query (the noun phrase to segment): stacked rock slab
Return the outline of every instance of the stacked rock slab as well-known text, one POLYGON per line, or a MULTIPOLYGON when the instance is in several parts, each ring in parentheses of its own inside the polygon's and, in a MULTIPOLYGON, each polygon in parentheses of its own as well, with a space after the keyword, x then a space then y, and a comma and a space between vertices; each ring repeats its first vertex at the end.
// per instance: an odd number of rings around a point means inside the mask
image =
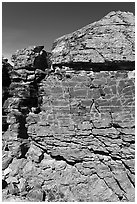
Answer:
MULTIPOLYGON (((26 198, 32 201, 70 201, 97 202, 134 201, 135 193, 135 172, 134 168, 135 150, 135 136, 134 132, 135 126, 134 106, 135 98, 134 94, 135 86, 135 80, 134 71, 135 67, 134 50, 134 31, 135 27, 133 14, 119 11, 117 12, 112 12, 99 21, 89 25, 71 34, 62 37, 58 39, 53 43, 52 56, 52 70, 44 75, 46 77, 39 81, 37 86, 40 110, 31 112, 25 115, 25 123, 29 145, 25 153, 24 158, 15 157, 8 167, 4 169, 5 181, 10 185, 16 184, 16 189, 11 186, 10 193, 16 197, 26 198), (18 176, 14 173, 18 171, 18 176)), ((21 110, 26 111, 21 103, 21 110)), ((21 58, 21 54, 17 57, 21 58)), ((25 106, 30 108, 28 104, 25 106)))
MULTIPOLYGON (((48 68, 47 59, 47 53, 43 50, 44 46, 34 46, 29 48, 17 51, 12 57, 12 61, 14 62, 14 66, 10 72, 10 76, 11 82, 9 88, 9 97, 4 101, 3 108, 7 116, 7 123, 9 124, 8 129, 3 136, 4 144, 2 149, 6 152, 3 156, 3 170, 5 170, 14 158, 21 158, 25 156, 25 154, 29 147, 27 130, 26 123, 26 119, 27 115, 31 112, 39 112, 40 107, 39 106, 38 87, 38 83, 43 79, 48 68)), ((6 84, 5 78, 3 80, 6 84)))
MULTIPOLYGON (((11 82, 10 75, 11 69, 12 71, 12 66, 8 63, 8 59, 7 59, 3 57, 2 58, 2 106, 9 96, 9 87, 11 82)), ((4 108, 2 108, 2 129, 3 133, 7 130, 8 126, 7 121, 7 117, 5 113, 4 108)))
MULTIPOLYGON (((5 101, 9 96, 9 86, 11 82, 10 75, 11 69, 12 71, 12 66, 8 63, 8 59, 7 59, 3 57, 2 58, 2 103, 3 105, 5 101)), ((4 113, 4 110, 3 111, 4 113)))
POLYGON ((27 49, 20 50, 12 56, 12 61, 14 62, 14 66, 10 74, 11 82, 10 86, 9 87, 9 95, 8 99, 4 102, 3 108, 4 106, 4 111, 8 114, 8 118, 7 121, 9 124, 9 130, 12 134, 12 138, 23 138, 23 139, 27 138, 27 134, 25 126, 25 119, 27 114, 34 109, 38 108, 38 89, 37 85, 39 80, 45 76, 45 67, 47 67, 46 52, 42 50, 44 46, 40 46, 38 47, 30 47, 27 49))

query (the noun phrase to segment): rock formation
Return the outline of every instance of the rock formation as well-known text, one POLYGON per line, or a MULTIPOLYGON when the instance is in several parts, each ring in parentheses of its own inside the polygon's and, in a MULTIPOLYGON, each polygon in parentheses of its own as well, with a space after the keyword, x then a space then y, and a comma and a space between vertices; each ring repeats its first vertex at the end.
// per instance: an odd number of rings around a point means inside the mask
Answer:
MULTIPOLYGON (((9 87, 11 82, 10 75, 10 71, 12 70, 12 66, 8 63, 8 59, 7 59, 3 57, 2 58, 2 107, 4 103, 8 98, 9 96, 9 87)), ((6 119, 7 119, 4 109, 3 107, 2 110, 2 131, 6 131, 8 126, 7 125, 6 119)))
POLYGON ((77 31, 72 33, 73 34, 66 35, 56 40, 53 45, 52 54, 52 60, 54 64, 62 64, 81 63, 95 63, 99 64, 100 63, 105 65, 109 63, 128 62, 126 61, 134 62, 134 55, 135 49, 134 51, 135 43, 134 45, 135 34, 134 30, 135 22, 134 15, 131 13, 122 12, 118 11, 119 12, 112 12, 107 15, 99 21, 91 24, 77 31))
POLYGON ((134 83, 135 79, 134 71, 135 67, 134 50, 134 31, 135 27, 133 14, 128 12, 112 12, 99 21, 91 24, 71 34, 61 37, 54 42, 51 55, 45 51, 43 46, 31 47, 18 51, 12 57, 14 65, 8 75, 11 81, 8 86, 8 96, 3 103, 3 108, 7 118, 8 128, 4 131, 3 138, 3 200, 16 201, 69 201, 97 202, 134 201, 135 197, 135 172, 134 168, 135 150, 135 133, 134 135, 135 124, 134 119, 135 97, 134 95, 135 87, 134 83))

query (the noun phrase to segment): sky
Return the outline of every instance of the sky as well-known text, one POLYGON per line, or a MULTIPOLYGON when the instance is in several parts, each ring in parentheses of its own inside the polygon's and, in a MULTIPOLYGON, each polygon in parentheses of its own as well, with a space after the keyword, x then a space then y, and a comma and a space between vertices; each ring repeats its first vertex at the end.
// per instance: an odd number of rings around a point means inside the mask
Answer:
POLYGON ((87 25, 91 23, 99 20, 110 12, 113 11, 118 11, 118 10, 131 12, 135 14, 135 2, 3 2, 2 5, 2 54, 9 59, 10 64, 11 63, 10 59, 12 55, 18 50, 32 45, 44 45, 44 49, 47 51, 51 51, 54 40, 63 35, 70 33, 87 25))

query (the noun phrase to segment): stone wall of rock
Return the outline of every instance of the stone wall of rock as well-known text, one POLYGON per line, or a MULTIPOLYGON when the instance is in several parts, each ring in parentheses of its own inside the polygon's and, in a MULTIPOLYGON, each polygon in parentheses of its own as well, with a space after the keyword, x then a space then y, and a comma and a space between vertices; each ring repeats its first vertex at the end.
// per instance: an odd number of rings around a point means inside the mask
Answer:
POLYGON ((7 111, 9 127, 3 136, 3 199, 17 201, 21 200, 26 201, 65 201, 101 202, 135 201, 135 171, 134 167, 135 153, 135 81, 134 38, 134 17, 131 13, 113 12, 100 21, 82 29, 82 34, 78 31, 55 41, 50 62, 42 46, 26 49, 19 51, 13 56, 14 66, 11 76, 10 92, 11 96, 4 103, 5 112, 7 111), (97 47, 96 43, 100 41, 94 39, 99 35, 105 36, 105 44, 110 42, 110 36, 105 34, 106 30, 111 34, 111 42, 115 39, 118 43, 111 44, 108 54, 111 58, 100 61, 100 54, 97 57, 91 47, 87 58, 86 50, 85 46, 82 52, 76 45, 77 43, 81 47, 82 41, 77 41, 77 33, 80 37, 87 36, 83 39, 88 42, 89 36, 93 36, 91 45, 97 47), (128 30, 128 40, 126 41, 121 37, 124 30, 128 30), (119 29, 112 39, 113 25, 116 29, 116 23, 119 29), (71 50, 75 51, 74 61, 69 59, 71 50), (125 54, 126 44, 129 48, 129 54, 125 54), (66 46, 69 41, 69 46, 62 48, 61 45, 66 46), (64 48, 68 54, 64 55, 64 48), (113 24, 112 28, 109 23, 113 24), (118 53, 120 48, 121 54, 118 53), (106 28, 104 24, 108 24, 106 28))
MULTIPOLYGON (((134 147, 135 143, 134 132, 134 71, 103 71, 99 72, 87 71, 77 71, 67 71, 61 75, 51 75, 41 82, 40 93, 42 97, 42 102, 41 111, 38 116, 36 115, 28 117, 28 133, 35 145, 42 149, 54 159, 61 162, 66 165, 65 169, 60 171, 60 177, 57 173, 56 168, 54 173, 49 173, 46 183, 50 182, 50 185, 56 185, 60 188, 65 185, 68 186, 67 191, 70 196, 69 201, 75 200, 76 201, 114 201, 123 200, 128 201, 134 199, 134 147), (67 176, 61 176, 67 171, 67 176), (69 167, 69 171, 66 169, 69 167)), ((47 175, 49 171, 47 158, 43 158, 41 162, 47 170, 43 173, 47 175)), ((31 159, 40 162, 42 154, 38 158, 33 156, 31 159)), ((33 146, 33 152, 36 150, 33 146)))

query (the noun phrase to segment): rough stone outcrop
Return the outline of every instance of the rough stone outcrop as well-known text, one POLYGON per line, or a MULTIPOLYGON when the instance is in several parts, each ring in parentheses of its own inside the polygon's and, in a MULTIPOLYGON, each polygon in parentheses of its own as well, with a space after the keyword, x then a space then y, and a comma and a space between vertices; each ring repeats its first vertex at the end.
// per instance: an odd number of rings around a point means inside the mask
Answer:
POLYGON ((119 62, 125 62, 129 61, 134 62, 135 48, 134 44, 135 38, 135 21, 133 13, 128 13, 119 11, 117 12, 111 12, 99 21, 91 24, 70 34, 64 36, 58 39, 54 42, 52 52, 52 56, 53 64, 66 64, 82 62, 83 63, 104 63, 106 64, 112 62, 112 63, 119 62))
MULTIPOLYGON (((12 66, 8 63, 8 59, 7 59, 3 57, 2 58, 2 107, 4 103, 8 98, 9 96, 9 88, 11 81, 10 77, 10 73, 12 69, 12 66)), ((2 130, 3 132, 7 130, 8 126, 7 121, 6 123, 7 118, 6 114, 4 110, 4 108, 2 108, 2 130)))
MULTIPOLYGON (((16 158, 20 158, 20 159, 24 158, 27 151, 29 147, 29 143, 26 125, 26 118, 29 112, 34 112, 38 113, 40 110, 39 104, 38 83, 45 77, 48 72, 48 64, 47 53, 43 50, 44 46, 34 46, 29 48, 17 51, 12 57, 12 61, 14 62, 14 66, 10 72, 10 78, 11 82, 8 89, 9 97, 4 101, 3 105, 3 109, 6 114, 7 119, 8 129, 3 135, 3 152, 4 150, 2 165, 3 170, 7 169, 10 163, 16 158)), ((3 72, 3 84, 5 79, 5 75, 3 72)), ((14 193, 14 189, 12 185, 12 189, 14 193)))
MULTIPOLYGON (((9 124, 9 130, 11 133, 13 139, 13 134, 15 138, 27 138, 27 134, 25 126, 25 120, 27 113, 33 109, 38 109, 38 98, 39 100, 38 93, 38 84, 41 79, 45 77, 47 69, 48 69, 47 59, 46 57, 47 55, 45 51, 43 51, 43 46, 41 46, 35 47, 34 45, 34 47, 30 47, 27 49, 20 50, 15 53, 16 54, 12 56, 12 60, 14 63, 14 67, 10 72, 10 78, 11 82, 8 89, 9 93, 9 97, 4 102, 3 107, 4 111, 7 115, 8 118, 7 121, 9 124)), ((6 83, 5 79, 3 76, 3 83, 6 83)))
POLYGON ((2 60, 2 92, 3 90, 2 97, 2 103, 3 105, 5 101, 9 96, 9 94, 8 89, 11 82, 10 75, 11 69, 12 71, 12 66, 8 63, 8 59, 7 59, 3 57, 2 60))
POLYGON ((46 53, 41 46, 18 51, 13 57, 14 63, 13 71, 11 74, 11 82, 9 91, 11 95, 4 103, 4 109, 8 116, 9 129, 3 134, 3 195, 4 199, 12 200, 35 201, 65 201, 101 202, 135 201, 135 147, 135 92, 135 65, 133 48, 134 46, 134 17, 131 13, 119 12, 112 12, 103 19, 73 33, 62 37, 54 42, 51 58, 52 63, 48 62, 46 53), (83 46, 84 41, 88 44, 83 46), (30 77, 27 75, 35 75, 30 77))

